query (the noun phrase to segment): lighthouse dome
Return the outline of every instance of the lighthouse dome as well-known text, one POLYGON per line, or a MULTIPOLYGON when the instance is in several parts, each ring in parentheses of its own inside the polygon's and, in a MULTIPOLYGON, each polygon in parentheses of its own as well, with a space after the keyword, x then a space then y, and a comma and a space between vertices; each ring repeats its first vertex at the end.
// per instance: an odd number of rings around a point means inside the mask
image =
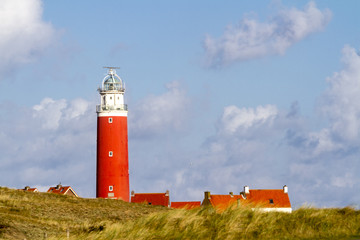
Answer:
POLYGON ((103 80, 102 87, 101 91, 124 91, 123 83, 122 82, 121 78, 117 75, 113 69, 110 69, 108 74, 107 75, 103 80))

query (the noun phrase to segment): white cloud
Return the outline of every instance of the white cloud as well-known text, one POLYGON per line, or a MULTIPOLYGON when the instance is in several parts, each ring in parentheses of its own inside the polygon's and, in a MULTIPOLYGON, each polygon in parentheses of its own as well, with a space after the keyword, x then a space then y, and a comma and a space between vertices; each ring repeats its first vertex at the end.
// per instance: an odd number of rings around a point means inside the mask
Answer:
POLYGON ((343 176, 333 176, 332 181, 331 179, 331 184, 336 187, 342 187, 340 188, 349 187, 353 187, 355 183, 356 182, 358 181, 352 174, 348 172, 343 176))
POLYGON ((80 99, 75 99, 70 102, 69 106, 64 113, 65 114, 65 118, 66 120, 70 120, 76 118, 78 118, 85 114, 86 112, 91 106, 89 102, 83 99, 78 98, 80 99))
POLYGON ((41 0, 2 0, 0 3, 0 50, 1 54, 0 65, 0 73, 10 67, 10 69, 14 65, 26 63, 33 60, 35 57, 50 45, 55 33, 55 31, 51 24, 45 22, 41 19, 42 15, 42 4, 41 0))
POLYGON ((142 136, 159 135, 157 134, 165 133, 170 130, 180 130, 180 128, 184 126, 189 112, 190 100, 180 83, 174 80, 166 85, 167 92, 161 95, 156 96, 154 95, 147 96, 134 106, 134 108, 129 116, 129 130, 133 136, 142 136))
POLYGON ((329 152, 340 149, 342 147, 332 141, 331 131, 328 131, 330 130, 325 128, 317 132, 310 132, 308 135, 309 148, 315 156, 325 152, 329 152), (315 143, 314 148, 310 146, 312 144, 310 143, 315 143))
POLYGON ((360 56, 356 49, 349 46, 345 46, 342 51, 343 56, 342 61, 344 65, 342 70, 327 79, 328 84, 328 88, 322 97, 321 110, 329 120, 331 125, 330 127, 333 134, 346 141, 358 141, 360 134, 360 56))
POLYGON ((251 108, 245 109, 247 108, 239 108, 235 106, 231 106, 225 107, 223 115, 221 118, 221 125, 225 133, 232 134, 240 129, 246 131, 248 128, 255 127, 258 125, 271 124, 278 113, 276 106, 272 105, 268 105, 264 106, 259 106, 255 109, 251 108))
POLYGON ((206 53, 206 57, 207 65, 212 66, 220 66, 229 64, 238 61, 242 61, 262 57, 267 55, 282 54, 292 45, 311 34, 322 30, 331 19, 331 12, 327 10, 322 11, 317 8, 314 2, 309 2, 302 11, 294 8, 280 11, 275 17, 271 18, 268 22, 262 23, 252 19, 245 18, 236 26, 228 26, 223 36, 217 39, 207 35, 204 41, 204 46, 206 53))
POLYGON ((3 108, 4 114, 0 121, 0 150, 2 153, 0 160, 0 174, 2 183, 7 186, 20 188, 26 185, 37 186, 50 186, 62 182, 65 184, 71 184, 77 190, 81 187, 83 195, 89 197, 94 195, 94 179, 96 159, 96 151, 95 147, 96 139, 96 116, 94 108, 88 107, 96 105, 83 99, 77 99, 70 101, 64 99, 56 100, 49 98, 44 98, 41 103, 30 108, 22 108, 18 106, 12 106, 8 108, 3 108))
MULTIPOLYGON (((326 120, 327 125, 320 130, 316 131, 307 131, 303 129, 295 133, 288 134, 289 144, 295 148, 291 150, 291 155, 293 159, 290 165, 291 173, 291 177, 297 179, 298 183, 294 183, 298 192, 305 192, 308 202, 310 197, 319 206, 337 206, 340 204, 354 204, 355 200, 360 198, 360 196, 353 193, 359 191, 359 187, 358 183, 360 179, 357 174, 360 168, 358 158, 360 151, 359 145, 360 143, 360 72, 360 57, 356 49, 349 46, 345 46, 342 51, 342 57, 343 67, 341 71, 335 73, 327 79, 328 86, 321 97, 318 108, 322 115, 326 120), (302 189, 305 184, 307 186, 306 191, 302 189), (335 190, 338 194, 332 194, 335 190), (327 199, 330 195, 332 200, 327 199)), ((299 194, 298 199, 299 202, 306 201, 306 198, 299 194)))
POLYGON ((85 100, 81 99, 77 99, 73 100, 69 103, 64 99, 58 100, 54 100, 50 98, 46 98, 42 100, 40 104, 33 107, 33 117, 39 120, 42 124, 42 128, 47 129, 51 129, 56 130, 59 126, 61 121, 68 121, 80 117, 88 111, 89 107, 89 103, 85 100))
POLYGON ((62 116, 62 112, 65 108, 67 104, 66 105, 66 100, 62 99, 63 100, 56 101, 50 98, 46 98, 42 100, 40 104, 33 107, 34 111, 33 116, 34 117, 38 119, 43 122, 42 128, 47 129, 56 129, 58 128, 60 123, 59 122, 62 116))
POLYGON ((308 157, 315 157, 324 154, 335 153, 341 150, 344 154, 349 151, 353 151, 358 148, 360 141, 360 57, 357 51, 349 46, 345 46, 342 51, 342 57, 343 67, 341 71, 334 73, 332 77, 327 78, 328 87, 321 96, 317 107, 319 112, 325 119, 327 124, 321 130, 313 131, 297 131, 293 132, 289 131, 287 135, 287 139, 289 144, 299 149, 308 157))
POLYGON ((217 125, 217 132, 211 136, 203 143, 202 148, 188 155, 187 161, 192 164, 187 164, 186 160, 179 159, 183 164, 172 170, 168 175, 173 176, 170 181, 177 183, 172 186, 173 192, 177 192, 175 196, 185 199, 184 194, 189 194, 193 200, 196 193, 198 196, 197 200, 202 200, 203 191, 209 190, 215 193, 240 192, 244 185, 250 184, 252 188, 268 188, 281 187, 285 184, 283 175, 287 167, 280 164, 280 159, 275 159, 281 155, 274 150, 283 136, 286 130, 279 127, 279 123, 287 125, 292 119, 286 120, 287 114, 281 113, 274 105, 267 105, 254 108, 240 108, 236 106, 229 106, 225 107, 223 113, 219 118, 217 125), (181 181, 177 181, 179 173, 181 176, 181 181), (192 189, 199 189, 195 192, 190 191, 192 189), (189 191, 184 193, 184 188, 189 191))

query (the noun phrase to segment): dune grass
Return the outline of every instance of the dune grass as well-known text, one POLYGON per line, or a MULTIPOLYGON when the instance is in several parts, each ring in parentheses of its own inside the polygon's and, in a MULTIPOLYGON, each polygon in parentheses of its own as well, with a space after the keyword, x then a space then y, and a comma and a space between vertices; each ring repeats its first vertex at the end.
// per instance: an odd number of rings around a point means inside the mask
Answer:
POLYGON ((172 209, 141 204, 133 204, 115 200, 97 199, 83 199, 44 193, 32 193, 0 188, 0 239, 44 239, 44 233, 48 234, 46 239, 66 239, 66 229, 70 230, 70 239, 360 239, 360 211, 349 207, 343 208, 329 208, 323 209, 304 207, 296 210, 292 213, 264 212, 244 207, 219 212, 211 208, 201 208, 190 210, 172 209))
POLYGON ((82 233, 89 233, 103 230, 107 226, 116 223, 131 221, 154 212, 170 211, 164 207, 149 206, 142 204, 133 204, 117 200, 103 199, 86 199, 47 193, 39 193, 27 192, 0 187, 0 239, 43 239, 46 232, 48 238, 53 237, 57 239, 65 236, 68 228, 72 236, 82 233))
POLYGON ((132 221, 113 224, 103 231, 80 236, 81 239, 354 239, 360 237, 360 212, 352 208, 332 209, 300 208, 291 214, 274 212, 267 213, 247 208, 234 209, 219 213, 210 208, 203 208, 192 210, 176 210, 165 212, 152 214, 149 216, 132 221))

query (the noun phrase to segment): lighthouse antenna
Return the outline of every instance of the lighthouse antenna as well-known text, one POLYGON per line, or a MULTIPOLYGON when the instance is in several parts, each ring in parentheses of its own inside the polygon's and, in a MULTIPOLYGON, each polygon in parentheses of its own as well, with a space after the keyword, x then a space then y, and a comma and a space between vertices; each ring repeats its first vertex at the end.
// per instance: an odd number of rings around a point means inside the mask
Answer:
POLYGON ((109 69, 108 72, 108 74, 113 75, 115 74, 117 77, 116 73, 116 70, 113 69, 120 69, 120 67, 109 67, 105 66, 102 68, 106 68, 109 69))
POLYGON ((120 67, 111 67, 105 66, 102 68, 113 69, 120 69, 120 67))

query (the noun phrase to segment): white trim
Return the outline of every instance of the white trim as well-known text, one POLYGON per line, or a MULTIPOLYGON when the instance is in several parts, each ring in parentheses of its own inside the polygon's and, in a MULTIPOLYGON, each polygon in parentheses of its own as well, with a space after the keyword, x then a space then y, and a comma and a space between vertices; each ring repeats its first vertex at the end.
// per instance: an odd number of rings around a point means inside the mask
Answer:
POLYGON ((79 197, 74 190, 70 187, 63 193, 63 195, 67 195, 67 192, 70 191, 77 197, 79 197))
POLYGON ((107 112, 102 112, 98 113, 98 117, 105 117, 118 116, 127 117, 127 111, 116 112, 114 111, 111 111, 107 112))
POLYGON ((252 210, 257 210, 265 212, 281 212, 290 213, 292 212, 292 208, 263 208, 259 207, 261 208, 252 208, 252 210))

